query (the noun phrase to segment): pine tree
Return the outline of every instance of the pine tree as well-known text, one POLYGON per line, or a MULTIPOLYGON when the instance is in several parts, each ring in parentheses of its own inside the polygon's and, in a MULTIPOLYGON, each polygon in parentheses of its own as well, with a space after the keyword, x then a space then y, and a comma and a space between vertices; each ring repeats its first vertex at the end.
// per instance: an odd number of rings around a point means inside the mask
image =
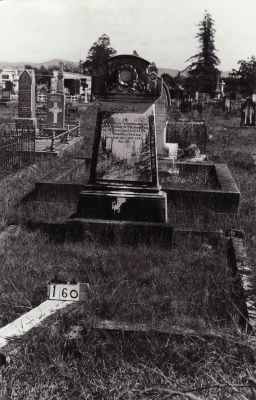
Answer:
POLYGON ((82 65, 84 73, 88 73, 92 75, 94 75, 103 72, 104 70, 103 62, 111 56, 116 54, 116 50, 110 47, 110 38, 105 34, 103 34, 93 45, 89 50, 86 60, 82 65))
POLYGON ((216 87, 217 77, 221 72, 217 69, 217 65, 221 62, 215 53, 216 49, 214 43, 214 33, 215 35, 214 22, 209 13, 205 10, 205 15, 203 20, 198 24, 199 28, 199 32, 197 33, 196 38, 198 38, 200 44, 199 47, 199 53, 189 58, 186 62, 193 61, 183 72, 187 73, 186 83, 186 87, 189 87, 193 90, 198 90, 202 92, 210 93, 214 91, 216 87))

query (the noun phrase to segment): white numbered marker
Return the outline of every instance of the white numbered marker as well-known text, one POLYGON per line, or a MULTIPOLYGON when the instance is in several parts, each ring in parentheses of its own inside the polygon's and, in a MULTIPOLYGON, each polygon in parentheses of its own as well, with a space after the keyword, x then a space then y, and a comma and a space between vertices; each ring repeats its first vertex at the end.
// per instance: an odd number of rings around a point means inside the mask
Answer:
POLYGON ((48 285, 50 286, 49 297, 50 300, 59 300, 60 298, 60 285, 58 284, 50 284, 52 285, 48 285))
POLYGON ((56 283, 52 282, 54 283, 49 283, 47 287, 47 296, 49 300, 61 300, 84 301, 88 300, 89 296, 89 284, 87 283, 82 283, 72 284, 68 283, 66 284, 56 283))
POLYGON ((62 300, 69 300, 78 301, 79 299, 79 288, 80 290, 79 284, 73 285, 71 284, 67 285, 61 284, 63 285, 58 285, 60 286, 59 299, 62 300))

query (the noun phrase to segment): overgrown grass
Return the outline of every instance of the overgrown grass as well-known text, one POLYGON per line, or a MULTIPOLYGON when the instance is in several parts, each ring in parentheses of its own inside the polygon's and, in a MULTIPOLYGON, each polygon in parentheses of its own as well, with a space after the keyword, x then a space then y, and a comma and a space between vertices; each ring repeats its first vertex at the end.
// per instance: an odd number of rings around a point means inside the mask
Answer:
POLYGON ((239 332, 238 317, 232 294, 231 273, 227 266, 224 246, 215 247, 200 238, 180 238, 178 246, 171 251, 140 246, 135 249, 129 246, 105 248, 94 242, 54 244, 48 242, 48 237, 38 232, 32 233, 25 230, 7 242, 1 264, 1 309, 0 324, 3 326, 46 299, 46 285, 48 280, 56 275, 61 279, 67 280, 74 277, 83 282, 89 282, 91 290, 90 302, 79 311, 52 317, 16 343, 19 347, 18 357, 5 369, 5 378, 11 388, 12 394, 17 393, 18 399, 48 399, 52 397, 57 399, 110 399, 169 398, 174 391, 183 393, 186 399, 187 392, 204 399, 227 398, 239 399, 239 395, 251 392, 248 372, 244 373, 245 368, 252 368, 253 354, 246 340, 243 345, 225 341, 225 334, 230 333, 236 343, 242 340, 235 332, 239 332), (184 327, 185 335, 147 333, 108 333, 93 329, 83 330, 83 334, 75 339, 69 339, 67 335, 72 325, 91 326, 95 318, 132 322, 144 322, 161 327, 175 326, 184 327), (223 339, 203 336, 204 329, 220 328, 224 329, 223 339), (191 336, 185 332, 188 327, 196 329, 199 337, 191 336))
MULTIPOLYGON (((10 291, 15 298, 13 310, 11 304, 14 298, 8 303, 8 310, 14 312, 19 298, 24 306, 29 304, 38 305, 34 298, 40 286, 39 293, 46 292, 46 282, 57 274, 62 279, 69 280, 73 277, 84 283, 89 280, 92 291, 92 305, 95 315, 104 319, 115 319, 129 322, 172 323, 179 321, 179 323, 205 324, 209 321, 213 325, 226 325, 226 319, 231 320, 228 316, 226 309, 223 305, 231 289, 230 272, 226 264, 225 249, 213 248, 207 241, 203 241, 199 238, 193 240, 185 238, 179 240, 179 245, 171 251, 152 247, 140 246, 136 249, 128 246, 105 248, 95 242, 54 244, 47 242, 47 236, 39 233, 30 233, 23 229, 20 235, 7 243, 2 260, 1 275, 3 282, 2 295, 6 300, 10 291), (225 283, 227 292, 223 292, 218 282, 225 283), (23 301, 19 296, 23 293, 23 301)), ((16 312, 16 318, 19 314, 20 310, 16 312)), ((2 318, 6 315, 4 311, 2 318)))
MULTIPOLYGON (((37 329, 27 335, 26 341, 20 341, 20 357, 6 369, 6 376, 10 379, 12 395, 17 394, 17 398, 30 400, 43 399, 107 399, 111 400, 124 399, 192 399, 196 400, 209 399, 253 399, 253 383, 254 376, 251 369, 252 357, 251 351, 247 346, 239 345, 218 339, 202 339, 185 336, 147 334, 131 333, 111 333, 95 330, 85 330, 79 338, 71 340, 67 339, 67 326, 70 326, 70 316, 56 320, 51 320, 51 327, 37 329)), ((80 320, 84 317, 80 314, 80 320)))
MULTIPOLYGON (((177 246, 170 250, 141 246, 134 248, 127 246, 115 246, 106 248, 94 241, 58 244, 49 242, 49 237, 39 232, 30 232, 24 229, 20 235, 7 242, 1 256, 1 300, 0 325, 3 326, 46 299, 46 282, 57 274, 62 279, 68 280, 74 277, 82 282, 90 281, 91 299, 80 312, 53 316, 41 327, 33 330, 19 341, 20 353, 4 371, 10 398, 26 399, 182 399, 186 398, 215 400, 224 399, 255 399, 255 366, 254 351, 246 337, 240 331, 232 284, 231 273, 227 265, 224 243, 218 242, 217 246, 207 241, 190 236, 177 238, 177 246), (72 325, 92 323, 95 318, 131 322, 144 322, 161 326, 178 325, 184 329, 184 335, 147 333, 117 332, 109 333, 95 329, 88 329, 75 339, 69 339, 67 334, 72 325), (208 329, 222 329, 224 338, 206 337, 201 333, 208 329), (187 326, 198 330, 198 337, 185 334, 187 326), (233 341, 228 341, 227 332, 232 335, 233 341)), ((240 130, 227 138, 223 137, 225 118, 214 115, 209 121, 208 132, 214 136, 208 146, 210 155, 215 154, 220 162, 226 161, 241 192, 241 204, 238 214, 222 215, 203 210, 170 213, 170 220, 178 228, 210 230, 234 228, 244 231, 247 250, 252 266, 255 266, 256 197, 255 167, 252 156, 254 150, 252 146, 255 132, 240 130)), ((39 209, 22 205, 13 213, 13 205, 9 207, 9 221, 21 223, 29 219, 49 216, 49 203, 39 209)), ((57 204, 52 207, 50 219, 60 223, 70 207, 63 204, 63 209, 57 204)), ((88 130, 89 140, 95 114, 93 110, 88 130)), ((44 164, 39 171, 47 171, 51 165, 44 164)), ((9 193, 16 193, 14 184, 9 193)), ((234 116, 234 123, 239 120, 234 116)))

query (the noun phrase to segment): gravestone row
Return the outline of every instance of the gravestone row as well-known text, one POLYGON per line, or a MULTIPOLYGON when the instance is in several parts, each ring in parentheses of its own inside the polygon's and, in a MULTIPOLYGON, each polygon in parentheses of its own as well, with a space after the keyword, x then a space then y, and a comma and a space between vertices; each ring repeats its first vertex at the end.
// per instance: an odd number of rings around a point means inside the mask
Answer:
MULTIPOLYGON (((36 105, 35 100, 35 75, 34 70, 24 70, 24 72, 20 75, 19 80, 19 87, 18 110, 18 121, 22 120, 31 121, 31 124, 37 127, 37 120, 35 114, 36 105)), ((64 127, 65 103, 64 98, 64 94, 60 93, 52 93, 47 95, 47 129, 63 129, 64 127)))

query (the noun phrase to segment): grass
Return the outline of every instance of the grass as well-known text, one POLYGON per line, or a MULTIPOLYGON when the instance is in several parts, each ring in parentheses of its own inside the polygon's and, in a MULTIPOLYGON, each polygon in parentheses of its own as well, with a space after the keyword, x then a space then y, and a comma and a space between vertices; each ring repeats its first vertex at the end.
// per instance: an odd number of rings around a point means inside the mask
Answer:
POLYGON ((47 237, 39 232, 32 233, 25 230, 7 243, 1 261, 1 326, 6 324, 45 300, 47 281, 55 275, 64 280, 74 277, 81 281, 90 283, 91 301, 80 311, 52 317, 41 327, 35 329, 17 342, 20 349, 18 355, 5 369, 5 378, 11 387, 12 394, 17 393, 19 399, 48 399, 52 397, 58 399, 104 399, 169 398, 172 392, 191 393, 200 398, 214 399, 220 394, 226 398, 240 399, 239 395, 251 392, 248 372, 244 373, 246 367, 252 368, 253 353, 245 340, 243 344, 230 343, 224 339, 210 338, 206 339, 203 335, 204 329, 222 328, 223 332, 232 334, 234 341, 241 342, 237 320, 237 314, 232 295, 230 271, 227 267, 224 248, 216 248, 201 239, 184 238, 174 250, 170 251, 141 246, 136 249, 129 247, 104 248, 99 244, 87 242, 75 244, 67 243, 60 245, 49 243, 47 237), (175 325, 186 328, 196 328, 199 336, 148 334, 127 332, 122 334, 116 332, 108 333, 93 329, 85 330, 81 336, 71 340, 67 336, 71 325, 92 323, 94 318, 109 319, 130 322, 145 322, 163 326, 175 325))
POLYGON ((190 173, 187 171, 179 171, 179 175, 174 175, 166 173, 159 173, 159 184, 164 188, 168 187, 184 189, 184 188, 189 189, 220 189, 219 183, 214 180, 209 174, 209 170, 205 170, 201 169, 195 173, 190 173))
MULTIPOLYGON (((38 231, 32 232, 24 228, 20 234, 9 240, 2 249, 0 294, 1 298, 0 326, 7 324, 46 299, 46 283, 57 274, 61 279, 68 280, 74 277, 83 282, 89 282, 91 289, 91 301, 76 312, 56 315, 18 341, 20 348, 18 354, 4 370, 4 380, 9 398, 28 399, 203 399, 215 400, 230 399, 255 399, 255 368, 254 349, 245 334, 240 331, 231 274, 226 262, 225 243, 212 243, 205 239, 189 236, 176 238, 177 246, 171 250, 140 246, 134 248, 127 246, 104 247, 91 238, 82 243, 51 243, 48 236, 38 231), (88 328, 73 340, 67 336, 72 325, 92 323, 95 318, 131 322, 144 322, 161 326, 175 325, 184 327, 184 335, 129 332, 109 332, 88 328), (202 333, 208 329, 222 329, 223 338, 207 337, 202 333), (185 334, 188 327, 198 330, 197 337, 185 334), (228 341, 228 332, 234 341, 228 341)), ((205 115, 208 133, 214 137, 208 144, 209 155, 215 155, 219 161, 226 161, 241 192, 241 205, 238 214, 222 215, 203 210, 170 213, 170 221, 178 228, 189 228, 207 230, 234 228, 245 231, 245 241, 251 265, 255 266, 256 187, 256 170, 252 155, 255 131, 247 130, 237 131, 223 135, 226 116, 205 115)), ((5 221, 23 224, 28 220, 48 217, 51 221, 62 222, 68 212, 72 213, 70 206, 53 204, 49 213, 49 204, 39 206, 22 204, 14 210, 14 205, 22 196, 21 190, 27 182, 33 186, 34 175, 25 179, 17 189, 13 176, 3 187, 8 188, 8 209, 4 215, 5 221)), ((88 126, 83 122, 90 146, 95 110, 90 108, 88 126)), ((57 168, 59 160, 53 165, 41 163, 36 174, 42 174, 51 168, 57 168)), ((236 124, 239 118, 233 117, 229 122, 236 124)), ((1 190, 3 200, 7 193, 1 190)))
POLYGON ((92 305, 94 315, 104 319, 115 319, 128 322, 181 324, 204 325, 209 322, 213 326, 227 326, 233 323, 231 317, 223 306, 231 288, 230 273, 226 264, 225 250, 215 249, 208 243, 199 239, 182 239, 174 250, 170 251, 151 247, 141 246, 136 249, 128 246, 105 248, 99 244, 86 242, 82 245, 71 243, 57 244, 47 242, 47 236, 38 232, 30 233, 23 229, 19 237, 14 238, 7 244, 2 258, 1 275, 3 281, 7 283, 2 286, 2 304, 5 303, 8 310, 8 314, 3 310, 1 317, 1 325, 3 325, 20 315, 20 307, 15 311, 20 293, 24 293, 22 306, 32 305, 37 306, 41 303, 40 295, 37 303, 35 299, 37 293, 45 292, 47 281, 57 274, 61 280, 69 280, 74 277, 83 283, 89 281, 92 291, 92 305), (225 283, 227 294, 219 286, 219 282, 225 283), (12 292, 11 300, 7 301, 9 292, 12 292), (12 308, 13 295, 16 299, 12 308), (215 308, 218 297, 219 307, 215 308))

